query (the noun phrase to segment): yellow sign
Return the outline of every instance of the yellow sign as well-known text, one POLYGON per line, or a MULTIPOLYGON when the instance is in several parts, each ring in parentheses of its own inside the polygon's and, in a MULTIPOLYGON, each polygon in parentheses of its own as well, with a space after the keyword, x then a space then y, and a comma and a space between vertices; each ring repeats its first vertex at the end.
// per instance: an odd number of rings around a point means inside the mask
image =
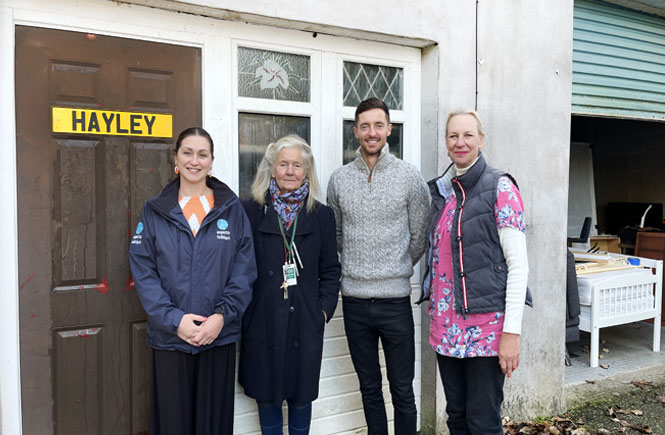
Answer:
POLYGON ((123 112, 57 107, 52 107, 52 127, 54 133, 97 134, 119 136, 140 136, 168 138, 173 137, 172 128, 172 114, 161 114, 130 112, 123 112))

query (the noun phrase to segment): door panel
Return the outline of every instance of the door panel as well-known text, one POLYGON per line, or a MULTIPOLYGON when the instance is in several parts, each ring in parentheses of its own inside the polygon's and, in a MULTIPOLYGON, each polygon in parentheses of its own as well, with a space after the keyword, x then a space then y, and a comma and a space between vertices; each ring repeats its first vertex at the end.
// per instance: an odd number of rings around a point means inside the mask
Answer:
POLYGON ((201 104, 200 49, 72 32, 16 26, 16 72, 19 247, 20 307, 23 432, 27 434, 147 434, 150 356, 145 337, 145 316, 133 287, 128 264, 129 240, 146 200, 159 192, 172 176, 172 149, 174 140, 143 137, 64 134, 51 133, 51 106, 58 106, 174 114, 173 134, 187 127, 201 124, 201 104))

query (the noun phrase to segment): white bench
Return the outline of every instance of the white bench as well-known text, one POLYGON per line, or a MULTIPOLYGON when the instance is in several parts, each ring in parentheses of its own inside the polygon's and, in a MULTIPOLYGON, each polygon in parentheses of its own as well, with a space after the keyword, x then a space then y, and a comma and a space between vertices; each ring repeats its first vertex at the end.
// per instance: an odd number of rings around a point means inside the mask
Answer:
POLYGON ((581 310, 579 329, 591 333, 590 354, 590 367, 599 367, 599 336, 600 328, 630 323, 647 319, 654 319, 653 342, 653 352, 660 352, 660 339, 663 261, 631 256, 640 260, 640 268, 604 272, 595 274, 577 275, 581 310))

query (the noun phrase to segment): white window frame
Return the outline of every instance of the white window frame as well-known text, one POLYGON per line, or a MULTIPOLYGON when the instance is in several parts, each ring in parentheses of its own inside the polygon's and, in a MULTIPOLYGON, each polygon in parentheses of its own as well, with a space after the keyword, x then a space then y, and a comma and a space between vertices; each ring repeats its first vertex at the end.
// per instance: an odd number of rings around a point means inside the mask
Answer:
MULTIPOLYGON (((372 47, 358 49, 360 44, 329 37, 332 41, 320 42, 324 37, 309 44, 299 41, 301 45, 276 44, 261 38, 261 32, 255 31, 252 39, 242 39, 236 38, 231 41, 231 78, 233 100, 232 115, 233 134, 231 140, 232 155, 228 159, 224 172, 230 175, 226 180, 236 192, 239 187, 238 113, 243 112, 293 116, 310 117, 310 140, 322 189, 321 201, 325 201, 325 193, 330 174, 343 163, 343 120, 354 120, 355 108, 343 106, 343 62, 347 61, 360 63, 402 68, 404 72, 403 109, 390 111, 392 121, 403 125, 402 159, 420 167, 420 52, 415 49, 368 42, 372 47), (310 103, 238 96, 238 64, 237 55, 238 47, 243 47, 310 56, 310 103), (362 52, 371 52, 373 56, 368 56, 362 52), (334 87, 325 85, 334 82, 334 87)), ((270 29, 267 36, 272 40, 279 39, 278 30, 270 29)))
MULTIPOLYGON (((372 57, 364 57, 341 54, 338 57, 336 66, 338 81, 337 86, 341 89, 338 93, 338 100, 337 104, 340 108, 340 118, 337 123, 337 134, 339 139, 337 141, 340 145, 336 156, 336 160, 340 165, 343 160, 343 121, 355 121, 355 107, 343 106, 343 84, 344 62, 350 62, 380 66, 394 67, 403 69, 403 106, 402 110, 390 109, 390 122, 402 124, 402 158, 418 167, 421 165, 412 161, 406 157, 406 137, 411 126, 412 122, 411 110, 413 106, 412 101, 408 98, 413 90, 414 86, 406 86, 414 79, 410 71, 411 63, 397 61, 393 59, 378 58, 372 57)), ((418 115, 418 131, 420 117, 418 115)))
POLYGON ((239 189, 239 135, 238 124, 239 113, 249 113, 304 117, 310 118, 310 145, 316 163, 321 160, 321 144, 314 132, 320 128, 321 122, 320 112, 316 108, 321 106, 320 93, 314 92, 314 79, 321 76, 321 52, 307 48, 274 44, 252 40, 233 39, 232 44, 232 51, 231 66, 233 93, 233 143, 235 147, 233 162, 231 187, 238 193, 239 189), (239 74, 238 55, 238 47, 242 47, 308 56, 310 60, 310 102, 301 102, 249 97, 242 97, 238 95, 238 78, 239 74))

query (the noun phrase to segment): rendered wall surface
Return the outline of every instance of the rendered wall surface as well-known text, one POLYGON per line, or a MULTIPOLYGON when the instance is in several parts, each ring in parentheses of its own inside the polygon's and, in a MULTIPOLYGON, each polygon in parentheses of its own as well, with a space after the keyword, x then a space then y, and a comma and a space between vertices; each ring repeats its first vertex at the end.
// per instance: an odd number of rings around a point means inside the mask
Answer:
POLYGON ((563 409, 564 365, 565 271, 571 88, 571 69, 573 1, 554 2, 541 0, 526 3, 484 0, 478 4, 478 111, 484 118, 488 136, 485 143, 487 160, 492 165, 508 171, 516 178, 524 200, 527 224, 527 240, 529 256, 529 286, 533 294, 535 308, 525 308, 522 332, 522 355, 521 365, 514 377, 506 382, 504 409, 506 414, 516 418, 548 414, 563 409))

